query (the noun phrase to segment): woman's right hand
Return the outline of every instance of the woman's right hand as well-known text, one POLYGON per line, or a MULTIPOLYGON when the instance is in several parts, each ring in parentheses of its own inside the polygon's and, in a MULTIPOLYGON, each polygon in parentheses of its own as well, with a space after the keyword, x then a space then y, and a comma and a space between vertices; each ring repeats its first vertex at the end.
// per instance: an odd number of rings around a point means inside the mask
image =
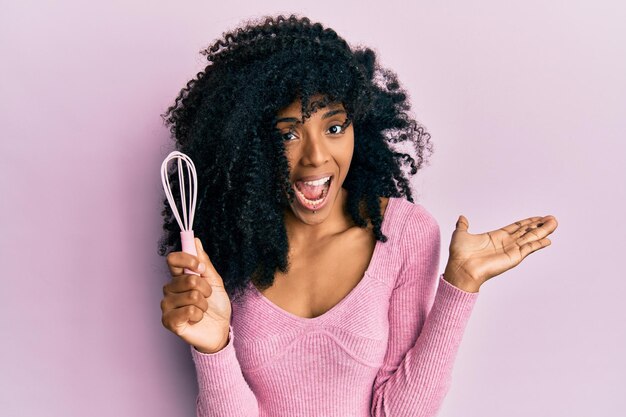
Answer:
POLYGON ((167 262, 172 278, 163 288, 164 297, 161 302, 163 326, 203 353, 214 353, 224 348, 229 340, 229 328, 232 310, 230 300, 226 291, 221 277, 214 268, 199 239, 194 238, 198 257, 184 252, 170 252, 167 257, 167 262), (199 273, 202 275, 184 274, 184 267, 199 273), (199 265, 204 264, 204 269, 200 270, 199 265))

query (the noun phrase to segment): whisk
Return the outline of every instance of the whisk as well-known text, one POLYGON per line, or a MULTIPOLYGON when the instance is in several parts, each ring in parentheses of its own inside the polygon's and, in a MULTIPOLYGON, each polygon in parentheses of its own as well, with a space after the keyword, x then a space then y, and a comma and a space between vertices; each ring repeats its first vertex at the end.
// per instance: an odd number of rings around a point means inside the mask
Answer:
MULTIPOLYGON (((181 237, 182 251, 197 256, 197 253, 194 238, 194 233, 192 229, 196 204, 197 194, 197 175, 195 167, 190 157, 183 153, 178 151, 172 151, 164 160, 161 167, 161 176, 163 187, 171 209, 176 218, 181 230, 180 235, 181 237), (168 162, 175 159, 178 163, 178 168, 179 184, 183 215, 182 220, 177 209, 176 204, 171 191, 168 175, 168 162), (183 162, 186 163, 186 168, 189 180, 189 193, 192 197, 189 204, 189 210, 187 210, 187 201, 185 195, 185 182, 183 166, 183 162)), ((183 271, 187 274, 201 275, 185 267, 183 271)))

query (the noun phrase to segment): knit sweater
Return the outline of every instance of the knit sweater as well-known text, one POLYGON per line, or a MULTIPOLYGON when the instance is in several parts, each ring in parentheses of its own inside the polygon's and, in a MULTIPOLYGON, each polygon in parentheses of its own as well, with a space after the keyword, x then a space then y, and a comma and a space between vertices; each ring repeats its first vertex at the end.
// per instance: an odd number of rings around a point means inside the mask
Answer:
POLYGON ((268 299, 250 282, 244 296, 231 300, 232 310, 228 344, 218 352, 207 354, 190 347, 196 371, 199 391, 196 401, 197 416, 301 417, 427 417, 436 415, 450 387, 454 360, 466 326, 479 293, 464 291, 448 282, 438 272, 440 256, 440 228, 434 217, 421 204, 391 197, 383 216, 382 231, 388 238, 387 242, 377 241, 368 267, 356 287, 328 312, 313 318, 304 318, 283 310, 268 299))

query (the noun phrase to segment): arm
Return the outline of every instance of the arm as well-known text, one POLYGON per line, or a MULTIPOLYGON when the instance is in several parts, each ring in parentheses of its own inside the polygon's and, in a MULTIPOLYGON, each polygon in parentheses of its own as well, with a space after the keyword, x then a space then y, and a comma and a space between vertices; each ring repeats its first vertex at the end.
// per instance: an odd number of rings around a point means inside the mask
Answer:
POLYGON ((200 352, 190 345, 192 356, 196 370, 199 391, 196 402, 197 417, 226 416, 233 416, 253 417, 258 416, 258 404, 255 396, 243 376, 241 368, 236 356, 233 344, 233 337, 232 326, 230 326, 228 344, 220 351, 213 353, 206 353, 200 352))
POLYGON ((479 292, 466 292, 445 281, 438 271, 440 252, 440 229, 434 217, 420 206, 409 216, 400 246, 404 262, 391 295, 389 310, 390 331, 387 354, 374 382, 371 412, 372 417, 431 417, 436 415, 450 386, 453 363, 474 304, 479 292))

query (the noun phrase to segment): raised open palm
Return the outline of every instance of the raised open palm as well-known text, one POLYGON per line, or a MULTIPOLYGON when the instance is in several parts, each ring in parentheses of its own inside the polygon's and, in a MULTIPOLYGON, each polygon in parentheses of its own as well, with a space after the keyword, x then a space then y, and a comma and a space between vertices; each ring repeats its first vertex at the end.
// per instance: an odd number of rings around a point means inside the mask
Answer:
POLYGON ((502 273, 516 266, 529 254, 550 245, 551 241, 547 237, 557 228, 558 223, 555 217, 550 215, 544 217, 536 216, 517 221, 499 229, 484 233, 472 234, 468 232, 469 222, 467 218, 461 215, 458 220, 450 242, 448 263, 444 276, 452 275, 466 282, 473 282, 477 288, 489 279, 502 273))

